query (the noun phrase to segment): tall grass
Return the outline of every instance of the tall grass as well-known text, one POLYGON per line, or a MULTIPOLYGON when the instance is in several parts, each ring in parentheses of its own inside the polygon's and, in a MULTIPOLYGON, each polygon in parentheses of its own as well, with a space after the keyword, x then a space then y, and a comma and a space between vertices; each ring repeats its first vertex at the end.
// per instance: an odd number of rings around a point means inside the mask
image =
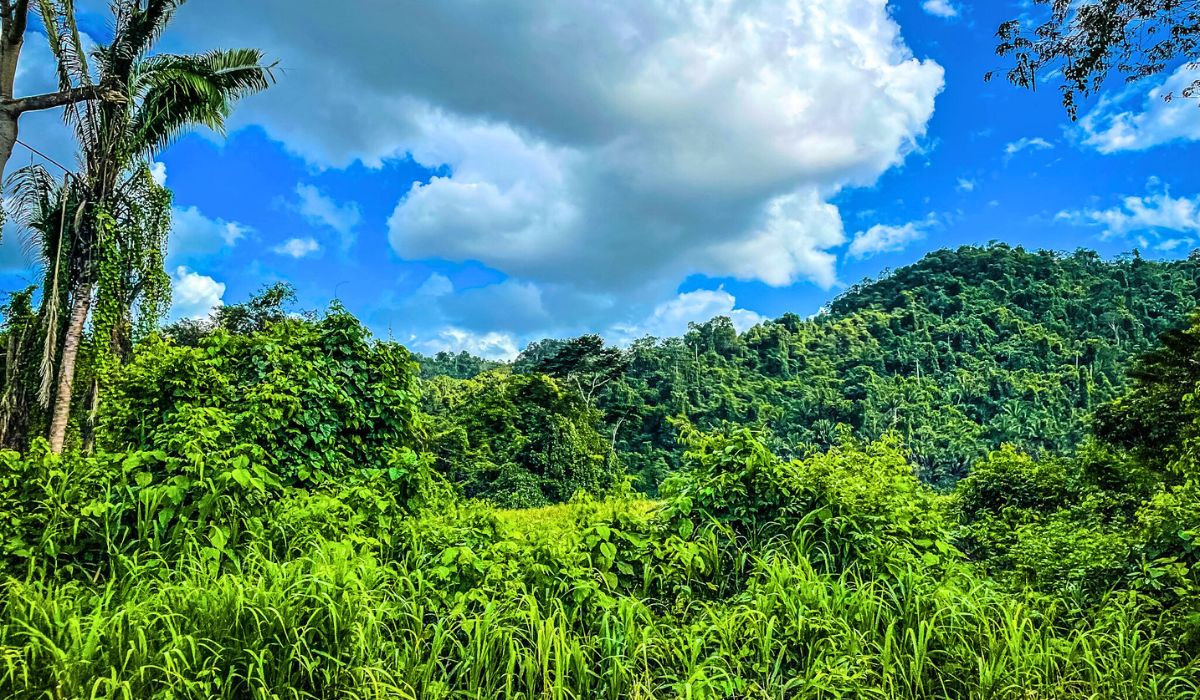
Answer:
MULTIPOLYGON (((1154 619, 1135 598, 1116 600, 1093 617, 1074 623, 969 575, 935 578, 916 567, 883 577, 853 566, 836 574, 815 570, 802 548, 783 548, 752 558, 746 589, 728 597, 669 605, 661 599, 619 590, 581 604, 529 587, 479 589, 450 602, 424 562, 408 556, 385 562, 377 552, 348 542, 319 541, 305 555, 278 561, 251 546, 237 565, 214 567, 197 547, 167 566, 154 558, 122 561, 111 577, 88 581, 7 580, 0 603, 0 696, 8 698, 510 698, 546 699, 691 698, 1091 698, 1196 698, 1200 667, 1172 653, 1154 619)), ((515 548, 530 546, 522 539, 496 543, 515 548)))

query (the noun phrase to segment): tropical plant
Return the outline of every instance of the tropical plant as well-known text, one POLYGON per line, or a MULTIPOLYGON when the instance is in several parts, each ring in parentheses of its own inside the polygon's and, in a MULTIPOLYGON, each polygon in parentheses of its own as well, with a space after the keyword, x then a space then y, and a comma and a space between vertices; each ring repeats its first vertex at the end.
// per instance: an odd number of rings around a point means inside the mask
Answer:
MULTIPOLYGON (((56 371, 49 436, 52 451, 63 450, 71 411, 77 362, 89 313, 96 307, 95 342, 121 348, 122 321, 129 317, 129 306, 141 297, 146 308, 163 308, 163 299, 151 292, 162 289, 162 273, 156 267, 169 214, 169 198, 150 180, 144 161, 187 130, 198 125, 221 130, 237 99, 269 87, 272 77, 270 67, 264 66, 261 52, 251 49, 219 50, 193 55, 153 54, 153 46, 184 0, 123 0, 113 5, 114 23, 113 41, 92 51, 90 63, 69 12, 45 17, 63 84, 116 86, 128 98, 123 101, 92 102, 74 106, 67 114, 79 142, 83 171, 66 179, 60 196, 58 244, 52 246, 62 263, 46 267, 66 294, 66 317, 57 364, 56 371)), ((28 170, 20 175, 27 189, 46 188, 50 179, 28 170)), ((54 198, 43 194, 36 197, 40 202, 54 198)))

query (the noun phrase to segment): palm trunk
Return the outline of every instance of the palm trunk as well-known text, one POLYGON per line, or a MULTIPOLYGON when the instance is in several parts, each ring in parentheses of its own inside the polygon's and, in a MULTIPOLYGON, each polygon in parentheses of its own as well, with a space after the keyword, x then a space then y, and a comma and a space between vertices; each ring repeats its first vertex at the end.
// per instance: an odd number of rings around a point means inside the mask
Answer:
POLYGON ((90 308, 91 294, 91 284, 81 282, 72 295, 72 305, 68 328, 65 336, 58 380, 58 386, 49 436, 51 450, 56 454, 62 453, 65 442, 70 413, 77 356, 82 342, 83 331, 90 308))

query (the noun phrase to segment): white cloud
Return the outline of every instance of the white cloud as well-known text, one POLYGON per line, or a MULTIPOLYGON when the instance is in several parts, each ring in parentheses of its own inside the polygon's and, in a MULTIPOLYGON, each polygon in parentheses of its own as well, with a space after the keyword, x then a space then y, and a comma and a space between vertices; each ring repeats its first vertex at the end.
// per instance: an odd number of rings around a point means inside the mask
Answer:
POLYGON ((314 239, 310 237, 308 238, 291 238, 279 245, 275 246, 272 250, 277 254, 299 259, 318 253, 321 249, 320 244, 314 239))
POLYGON ((959 178, 957 182, 957 187, 958 191, 971 192, 976 189, 977 183, 975 180, 967 178, 959 178))
POLYGON ((932 215, 924 221, 906 223, 901 226, 893 226, 877 224, 865 231, 861 231, 856 234, 847 250, 847 258, 859 260, 885 253, 899 252, 912 243, 925 237, 927 229, 936 223, 936 219, 932 215))
POLYGON ((743 240, 717 244, 707 253, 708 258, 702 268, 711 274, 726 274, 745 280, 757 279, 774 286, 785 286, 806 277, 826 289, 836 285, 836 256, 827 251, 845 242, 843 223, 837 207, 823 201, 814 189, 775 198, 768 203, 764 219, 758 228, 743 240))
POLYGON ((361 213, 356 203, 339 204, 312 185, 299 184, 295 190, 299 198, 298 211, 310 221, 317 224, 326 226, 339 234, 343 249, 347 249, 353 242, 356 228, 361 222, 361 213))
POLYGON ((1200 237, 1200 195, 1193 197, 1173 197, 1166 190, 1141 196, 1124 197, 1120 205, 1104 209, 1086 209, 1062 211, 1056 216, 1058 220, 1080 225, 1098 227, 1104 239, 1123 238, 1143 248, 1153 248, 1167 252, 1193 245, 1196 237, 1200 237))
POLYGON ((176 22, 177 35, 204 46, 214 42, 262 46, 305 80, 288 80, 239 107, 234 123, 255 123, 318 168, 344 167, 358 160, 370 168, 407 155, 441 175, 426 184, 403 184, 388 226, 390 245, 404 258, 481 262, 518 280, 495 296, 538 293, 545 323, 567 323, 583 312, 560 299, 584 300, 596 326, 637 317, 672 295, 683 277, 698 273, 784 285, 808 279, 826 287, 837 282, 835 249, 845 242, 840 215, 828 201, 846 187, 869 185, 919 145, 944 80, 940 65, 913 58, 883 0, 757 0, 680 3, 673 0, 615 0, 601 4, 534 0, 516 5, 459 0, 405 5, 404 17, 390 22, 383 3, 347 3, 333 14, 318 0, 210 0, 201 11, 186 5, 176 22), (314 94, 322 95, 315 109, 295 110, 314 94), (311 44, 313 27, 321 27, 323 46, 311 44))
POLYGON ((222 305, 226 285, 215 280, 211 277, 197 273, 185 266, 177 266, 172 276, 172 303, 171 318, 201 319, 209 316, 215 308, 222 305))
POLYGON ((735 297, 723 289, 710 290, 697 290, 679 294, 676 298, 659 304, 648 317, 638 324, 630 325, 618 325, 606 334, 618 342, 626 344, 644 336, 665 337, 679 336, 686 333, 691 322, 704 322, 719 316, 729 317, 737 330, 742 332, 767 319, 752 311, 737 308, 735 297))
POLYGON ((443 351, 455 352, 466 351, 477 356, 493 360, 510 361, 516 358, 519 353, 517 342, 511 334, 496 332, 476 333, 455 327, 447 327, 438 331, 434 337, 427 339, 412 338, 409 344, 415 351, 430 355, 443 351))
POLYGON ((1194 99, 1182 97, 1183 92, 1200 78, 1200 69, 1184 65, 1179 68, 1161 84, 1146 92, 1139 111, 1121 110, 1119 105, 1126 100, 1118 98, 1102 99, 1098 106, 1082 118, 1080 124, 1085 136, 1085 143, 1103 154, 1142 150, 1179 140, 1200 140, 1200 120, 1194 99), (1170 93, 1176 98, 1169 102, 1163 98, 1170 93))
POLYGON ((1005 151, 1006 157, 1010 158, 1026 150, 1049 150, 1054 148, 1054 145, 1042 137, 1024 137, 1005 145, 1005 151))
POLYGON ((1183 238, 1170 238, 1158 242, 1155 246, 1157 250, 1170 253, 1179 249, 1189 247, 1194 243, 1193 239, 1183 238))
POLYGON ((164 162, 153 161, 150 166, 151 175, 155 183, 162 187, 166 187, 167 177, 167 168, 164 162))
POLYGON ((175 207, 172 211, 172 228, 168 243, 168 263, 172 265, 187 264, 206 259, 227 252, 250 232, 249 228, 241 224, 207 217, 195 206, 181 208, 175 207))
POLYGON ((953 18, 958 16, 959 12, 957 8, 948 0, 924 0, 922 4, 923 10, 928 14, 943 18, 953 18))

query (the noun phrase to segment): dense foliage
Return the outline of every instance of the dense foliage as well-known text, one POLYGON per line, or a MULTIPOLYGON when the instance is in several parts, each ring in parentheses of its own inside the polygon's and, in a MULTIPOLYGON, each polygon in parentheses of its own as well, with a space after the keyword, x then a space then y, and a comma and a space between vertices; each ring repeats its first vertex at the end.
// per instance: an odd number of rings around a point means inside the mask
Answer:
MULTIPOLYGON (((813 320, 788 317, 738 335, 725 320, 697 326, 683 340, 643 341, 625 353, 592 338, 538 343, 513 367, 490 367, 471 378, 420 378, 416 360, 400 345, 371 338, 357 320, 336 306, 321 316, 287 314, 288 290, 275 287, 203 324, 181 324, 136 345, 128 362, 111 365, 95 418, 94 450, 56 455, 39 439, 23 452, 0 452, 0 696, 18 698, 930 698, 1200 698, 1200 496, 1195 446, 1200 430, 1200 321, 1169 333, 1126 372, 1124 361, 1195 307, 1195 260, 1167 263, 1042 254, 993 247, 946 252, 846 294, 813 320), (627 490, 624 458, 642 470, 654 459, 665 478, 654 502, 627 490), (949 458, 965 476, 950 490, 931 487, 928 479, 949 458), (973 426, 951 441, 941 433, 956 422, 973 426)), ((30 301, 17 294, 4 333, 9 346, 24 343, 30 301)))
POLYGON ((512 508, 533 507, 569 500, 578 490, 600 495, 616 485, 620 471, 607 441, 597 432, 598 414, 586 406, 582 397, 545 375, 515 375, 506 370, 495 370, 465 381, 434 380, 427 385, 427 403, 437 431, 434 440, 438 466, 468 497, 487 498, 499 505, 512 508))
MULTIPOLYGON (((819 315, 805 320, 791 314, 738 334, 727 318, 694 325, 685 337, 636 341, 619 364, 621 376, 593 387, 595 373, 586 375, 580 394, 595 396, 623 461, 648 492, 681 463, 673 418, 681 417, 704 429, 748 426, 760 431, 773 450, 791 456, 836 445, 840 426, 849 426, 860 438, 875 439, 892 430, 901 435, 909 455, 927 481, 946 486, 966 473, 970 464, 1008 442, 1035 454, 1069 452, 1084 439, 1092 410, 1122 393, 1127 364, 1166 331, 1185 323, 1199 300, 1200 258, 1160 262, 1131 257, 1110 262, 1087 250, 1068 255, 996 245, 934 252, 916 264, 848 290, 819 315)), ((579 343, 544 341, 533 345, 513 366, 526 372, 563 365, 547 359, 568 351, 578 367, 579 343)), ((608 356, 601 367, 610 368, 617 362, 608 356)))
MULTIPOLYGON (((1165 591, 1156 572, 1128 579, 1111 572, 1093 572, 1094 595, 1086 600, 1058 593, 1052 571, 1035 585, 981 576, 994 557, 975 563, 955 545, 957 513, 991 508, 985 476, 972 497, 941 496, 916 480, 894 438, 871 444, 846 438, 830 451, 797 460, 780 458, 744 429, 724 436, 687 431, 684 469, 665 486, 662 503, 580 501, 558 511, 502 513, 460 502, 425 471, 406 481, 409 498, 385 479, 357 476, 307 488, 268 487, 271 498, 255 497, 236 480, 217 481, 197 491, 229 505, 219 522, 239 534, 238 547, 228 547, 209 521, 167 532, 151 479, 157 470, 137 453, 89 458, 3 454, 5 501, 7 580, 0 608, 1 691, 8 697, 101 697, 628 698, 1037 697, 1190 698, 1198 694, 1195 602, 1196 570, 1180 560, 1165 591)), ((1032 463, 1008 451, 991 459, 1023 462, 1024 466, 993 466, 988 475, 1028 471, 1032 463)), ((1055 508, 1053 503, 1016 494, 1022 508, 1055 508)), ((1126 538, 1133 547, 1150 543, 1139 533, 1126 538)), ((1055 481, 1053 467, 1029 478, 1055 481)))
POLYGON ((99 444, 102 449, 180 452, 182 457, 234 451, 280 475, 290 484, 320 483, 341 479, 358 470, 382 468, 392 451, 418 447, 425 431, 419 409, 418 367, 401 346, 374 341, 354 317, 336 307, 325 318, 312 322, 296 319, 280 320, 261 332, 235 334, 219 329, 201 339, 196 347, 179 346, 159 340, 147 341, 119 374, 102 409, 99 444))

